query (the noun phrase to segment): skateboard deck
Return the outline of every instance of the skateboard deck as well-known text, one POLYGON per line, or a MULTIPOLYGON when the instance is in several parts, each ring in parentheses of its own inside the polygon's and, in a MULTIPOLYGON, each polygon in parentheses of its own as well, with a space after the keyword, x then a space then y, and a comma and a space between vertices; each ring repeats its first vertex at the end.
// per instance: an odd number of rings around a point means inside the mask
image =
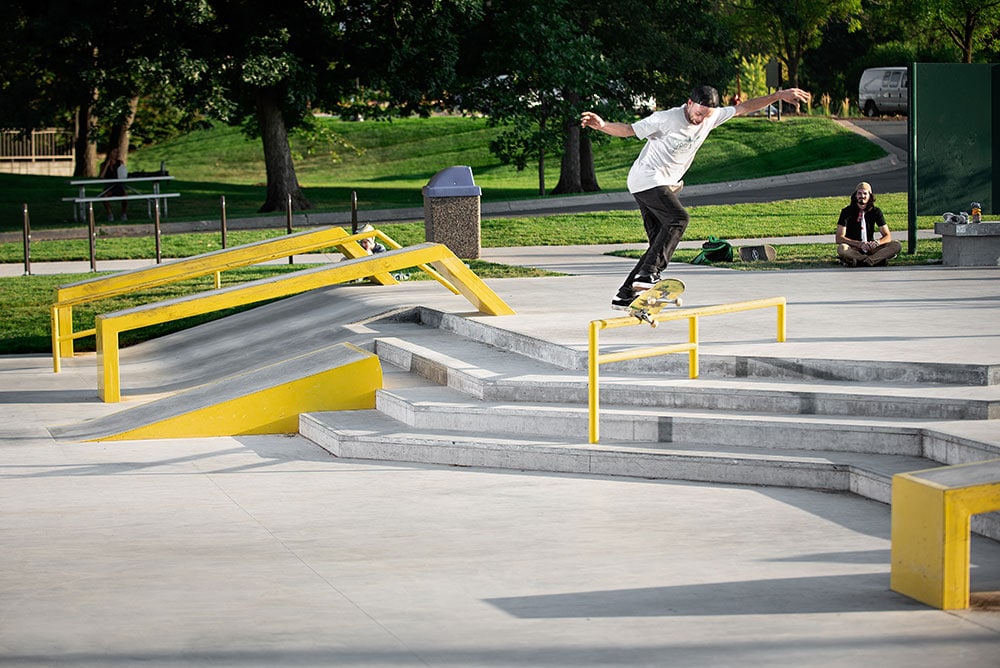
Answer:
POLYGON ((776 258, 776 250, 772 245, 766 245, 743 246, 739 248, 739 255, 741 259, 746 262, 753 261, 774 261, 776 258))
POLYGON ((654 327, 659 324, 651 318, 658 313, 669 303, 679 307, 683 304, 680 295, 685 291, 685 285, 682 280, 669 278, 659 281, 653 286, 646 289, 639 293, 627 308, 630 314, 654 327))

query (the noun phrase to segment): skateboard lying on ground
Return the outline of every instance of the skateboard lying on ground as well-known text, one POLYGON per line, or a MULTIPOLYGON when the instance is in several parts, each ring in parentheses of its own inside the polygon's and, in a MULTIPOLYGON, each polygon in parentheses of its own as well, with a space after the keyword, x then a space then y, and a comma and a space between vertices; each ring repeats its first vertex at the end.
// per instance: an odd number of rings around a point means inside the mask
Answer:
POLYGON ((679 296, 685 291, 685 285, 682 280, 669 278, 661 280, 651 287, 646 284, 634 284, 635 290, 642 290, 629 305, 627 309, 630 314, 641 320, 649 323, 653 328, 659 324, 651 318, 658 313, 668 304, 673 304, 678 307, 682 306, 682 300, 679 296))
POLYGON ((776 250, 772 245, 766 245, 743 246, 739 248, 739 255, 742 261, 774 261, 776 258, 776 250))

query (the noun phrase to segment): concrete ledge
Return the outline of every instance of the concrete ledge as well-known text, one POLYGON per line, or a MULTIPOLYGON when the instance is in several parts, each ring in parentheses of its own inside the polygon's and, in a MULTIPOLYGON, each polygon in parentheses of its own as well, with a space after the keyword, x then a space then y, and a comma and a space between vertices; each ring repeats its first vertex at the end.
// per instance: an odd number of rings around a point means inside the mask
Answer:
POLYGON ((947 610, 968 608, 970 599, 970 546, 971 516, 1000 510, 1000 459, 898 474, 893 479, 892 493, 891 544, 892 548, 891 589, 934 607, 947 610))
POLYGON ((935 233, 942 235, 943 249, 943 266, 1000 266, 1000 221, 984 221, 977 223, 959 224, 947 222, 939 222, 935 224, 935 233))

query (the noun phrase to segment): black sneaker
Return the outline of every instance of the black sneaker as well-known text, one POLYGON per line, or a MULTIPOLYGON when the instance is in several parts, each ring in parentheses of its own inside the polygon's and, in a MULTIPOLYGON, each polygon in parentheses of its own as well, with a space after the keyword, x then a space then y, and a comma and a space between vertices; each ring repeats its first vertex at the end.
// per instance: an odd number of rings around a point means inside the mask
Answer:
POLYGON ((612 307, 615 309, 626 310, 635 298, 635 295, 633 291, 628 291, 623 289, 618 292, 615 298, 612 299, 612 307))
POLYGON ((651 288, 657 284, 660 280, 660 276, 657 274, 655 275, 637 275, 632 284, 634 288, 642 290, 651 288))

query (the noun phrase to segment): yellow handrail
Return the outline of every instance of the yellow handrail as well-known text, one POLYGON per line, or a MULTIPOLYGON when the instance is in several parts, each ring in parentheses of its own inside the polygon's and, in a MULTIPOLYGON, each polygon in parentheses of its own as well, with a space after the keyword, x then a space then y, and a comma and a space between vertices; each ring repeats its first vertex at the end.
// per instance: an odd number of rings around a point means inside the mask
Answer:
POLYGON ((596 444, 599 440, 599 366, 606 363, 626 361, 682 352, 689 353, 689 378, 697 378, 699 374, 699 337, 698 318, 702 317, 772 307, 777 308, 777 341, 782 342, 786 341, 786 299, 782 297, 770 298, 684 309, 666 310, 650 318, 655 323, 675 320, 688 319, 689 330, 688 343, 637 348, 610 353, 599 354, 599 330, 641 325, 645 322, 634 316, 625 316, 609 319, 591 321, 589 325, 588 342, 588 396, 589 418, 589 443, 596 444))
MULTIPOLYGON (((214 251, 153 266, 120 272, 107 276, 100 276, 57 287, 50 315, 54 373, 60 371, 62 357, 72 357, 74 353, 73 340, 95 334, 95 329, 73 332, 72 312, 73 306, 210 274, 215 274, 215 289, 220 287, 219 275, 223 271, 331 247, 337 248, 348 260, 367 256, 367 251, 357 242, 363 238, 378 237, 389 247, 399 249, 400 245, 385 234, 378 230, 350 235, 341 228, 332 226, 214 251)), ((459 291, 438 273, 426 265, 418 266, 456 295, 459 291)), ((369 276, 382 285, 398 283, 390 274, 383 272, 369 276)))
POLYGON ((111 313, 98 315, 96 319, 98 394, 103 401, 111 403, 121 401, 119 349, 119 334, 124 331, 301 293, 310 290, 428 263, 451 280, 443 283, 451 286, 481 312, 490 315, 509 315, 515 312, 443 244, 426 243, 340 262, 319 266, 210 291, 142 305, 111 313))

